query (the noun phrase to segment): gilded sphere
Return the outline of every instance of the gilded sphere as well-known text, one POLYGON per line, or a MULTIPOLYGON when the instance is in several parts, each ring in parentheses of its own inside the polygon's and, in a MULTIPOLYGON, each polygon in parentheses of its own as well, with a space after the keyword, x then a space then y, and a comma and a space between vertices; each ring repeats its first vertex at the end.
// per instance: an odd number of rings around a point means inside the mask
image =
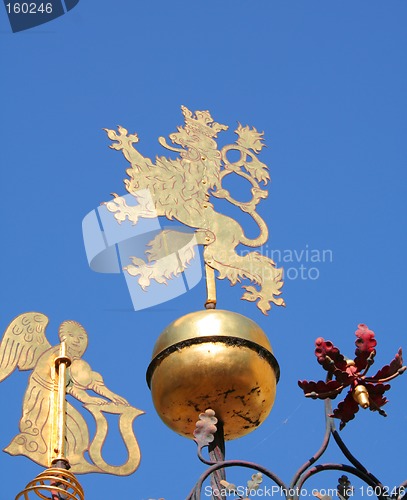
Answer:
POLYGON ((256 323, 243 315, 223 310, 209 309, 188 314, 171 323, 161 334, 155 345, 151 362, 147 372, 147 381, 152 393, 154 405, 160 417, 172 430, 186 437, 193 438, 193 432, 200 413, 209 408, 214 410, 218 419, 223 423, 225 440, 230 440, 240 437, 256 429, 267 417, 274 403, 279 372, 278 364, 274 357, 266 334, 256 323))

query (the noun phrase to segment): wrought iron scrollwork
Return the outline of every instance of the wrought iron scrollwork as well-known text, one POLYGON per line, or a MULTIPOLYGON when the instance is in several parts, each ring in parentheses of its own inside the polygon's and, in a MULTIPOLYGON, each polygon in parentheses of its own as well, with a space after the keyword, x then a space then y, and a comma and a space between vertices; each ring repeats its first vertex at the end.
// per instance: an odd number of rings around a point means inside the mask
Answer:
MULTIPOLYGON (((346 495, 346 489, 349 491, 352 487, 347 475, 351 475, 358 478, 368 486, 373 494, 371 496, 381 500, 402 500, 407 490, 407 480, 390 491, 397 492, 391 495, 389 491, 377 477, 367 470, 359 460, 353 455, 340 436, 332 416, 332 407, 331 402, 328 398, 324 403, 326 423, 325 433, 320 447, 316 453, 299 468, 288 485, 273 472, 260 464, 242 460, 226 460, 223 452, 219 455, 219 450, 224 450, 224 444, 222 434, 212 428, 212 433, 206 433, 212 436, 209 440, 195 439, 198 445, 198 458, 209 467, 200 477, 188 496, 186 500, 200 500, 204 482, 212 475, 211 483, 213 491, 224 489, 227 482, 223 479, 219 480, 219 477, 226 478, 226 469, 234 467, 248 468, 259 473, 268 478, 279 487, 282 494, 287 500, 299 500, 305 484, 312 477, 324 471, 337 471, 342 473, 338 486, 338 497, 345 500, 353 495, 346 495), (336 444, 349 463, 318 463, 332 439, 336 444), (218 455, 210 451, 209 460, 204 457, 202 453, 203 448, 214 446, 214 442, 217 449, 218 455), (343 485, 346 480, 348 485, 345 490, 343 485)), ((211 417, 216 420, 214 410, 207 410, 206 414, 210 413, 211 417)), ((214 421, 210 423, 215 426, 214 421)))

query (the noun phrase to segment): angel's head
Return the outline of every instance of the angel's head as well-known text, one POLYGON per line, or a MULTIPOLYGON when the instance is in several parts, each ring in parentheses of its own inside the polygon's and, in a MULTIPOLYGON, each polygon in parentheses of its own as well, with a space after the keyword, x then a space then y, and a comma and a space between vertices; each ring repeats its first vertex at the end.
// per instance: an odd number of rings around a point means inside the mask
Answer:
POLYGON ((75 321, 69 320, 70 321, 65 321, 60 325, 58 334, 61 342, 65 341, 67 350, 67 354, 73 358, 80 358, 84 353, 87 347, 88 342, 88 338, 86 330, 84 329, 82 325, 75 321))

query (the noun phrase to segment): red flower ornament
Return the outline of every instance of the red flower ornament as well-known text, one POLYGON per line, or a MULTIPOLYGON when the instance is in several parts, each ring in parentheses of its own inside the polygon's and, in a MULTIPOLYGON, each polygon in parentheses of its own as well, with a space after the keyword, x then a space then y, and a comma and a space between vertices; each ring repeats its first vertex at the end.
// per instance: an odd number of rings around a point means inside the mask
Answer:
POLYGON ((356 341, 355 360, 345 358, 335 346, 330 341, 326 341, 321 337, 316 340, 315 354, 318 361, 328 373, 326 381, 298 381, 299 386, 304 392, 306 397, 310 397, 314 399, 333 399, 347 387, 349 387, 348 393, 343 401, 338 404, 331 417, 340 419, 340 429, 342 430, 348 421, 352 420, 358 411, 360 406, 364 409, 368 408, 372 411, 377 411, 383 416, 387 415, 382 408, 388 401, 384 394, 391 387, 387 382, 400 375, 407 369, 403 366, 402 351, 401 347, 389 365, 384 366, 372 377, 367 376, 367 372, 374 362, 377 342, 372 331, 365 324, 359 324, 356 332, 357 340, 356 341))

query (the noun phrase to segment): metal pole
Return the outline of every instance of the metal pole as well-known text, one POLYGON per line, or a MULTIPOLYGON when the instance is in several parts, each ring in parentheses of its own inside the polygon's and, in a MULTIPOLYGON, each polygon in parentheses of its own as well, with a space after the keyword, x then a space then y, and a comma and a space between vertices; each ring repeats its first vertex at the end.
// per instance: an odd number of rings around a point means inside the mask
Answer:
POLYGON ((66 346, 65 341, 62 341, 60 347, 60 354, 55 360, 55 368, 58 379, 57 398, 54 416, 54 428, 56 432, 53 433, 54 441, 52 444, 53 450, 52 466, 67 469, 69 469, 69 463, 66 457, 66 398, 67 368, 71 365, 71 360, 66 354, 66 346))
MULTIPOLYGON (((214 440, 210 443, 208 448, 210 460, 214 462, 220 462, 225 460, 225 443, 224 438, 223 425, 220 419, 217 424, 217 430, 214 436, 214 440)), ((224 487, 221 482, 221 481, 226 479, 225 469, 217 469, 211 476, 212 496, 214 500, 220 500, 222 496, 220 492, 224 489, 224 487)))
POLYGON ((216 285, 215 270, 205 263, 206 284, 207 292, 207 299, 205 303, 205 309, 215 309, 217 301, 216 296, 216 285))

